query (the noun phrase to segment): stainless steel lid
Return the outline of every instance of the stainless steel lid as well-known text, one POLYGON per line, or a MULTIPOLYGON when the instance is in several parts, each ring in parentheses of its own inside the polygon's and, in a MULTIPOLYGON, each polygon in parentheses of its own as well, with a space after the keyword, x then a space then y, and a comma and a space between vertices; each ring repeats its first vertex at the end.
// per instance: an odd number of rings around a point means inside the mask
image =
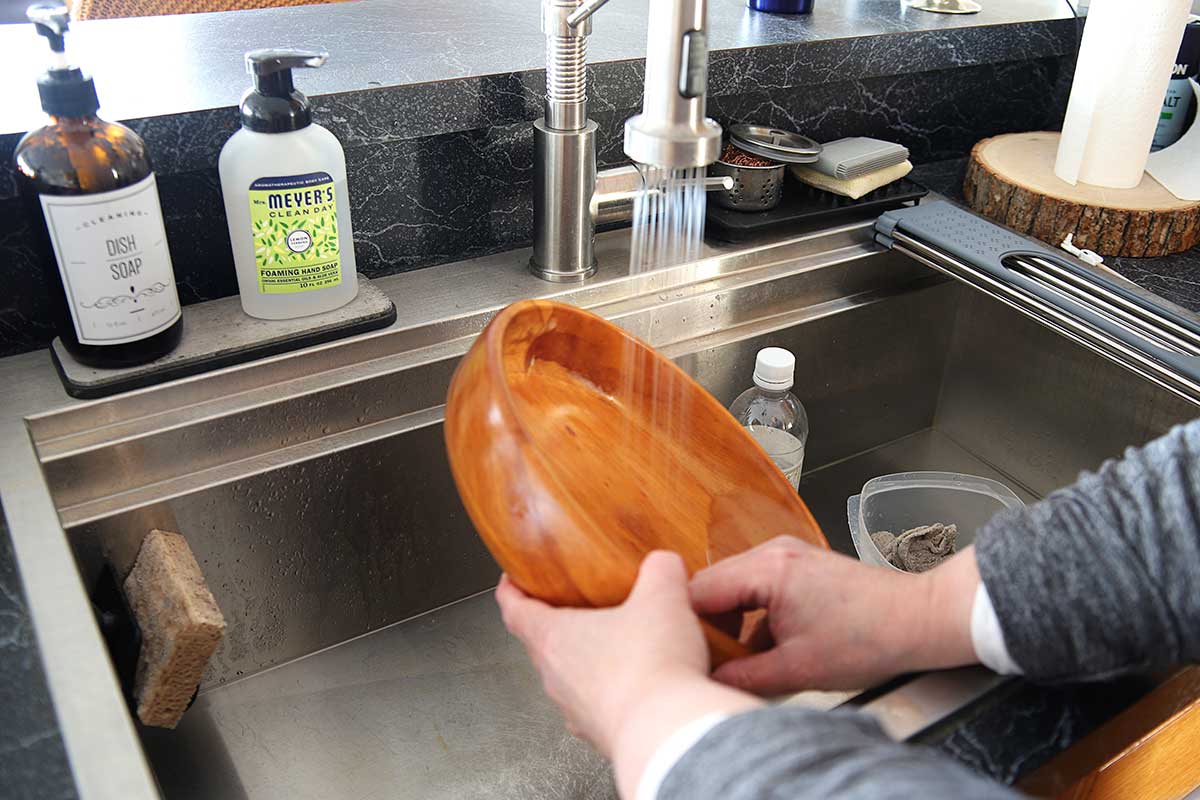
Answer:
POLYGON ((822 149, 822 145, 810 138, 798 133, 760 125, 739 124, 730 127, 730 141, 739 148, 749 153, 784 163, 811 163, 817 161, 822 149))

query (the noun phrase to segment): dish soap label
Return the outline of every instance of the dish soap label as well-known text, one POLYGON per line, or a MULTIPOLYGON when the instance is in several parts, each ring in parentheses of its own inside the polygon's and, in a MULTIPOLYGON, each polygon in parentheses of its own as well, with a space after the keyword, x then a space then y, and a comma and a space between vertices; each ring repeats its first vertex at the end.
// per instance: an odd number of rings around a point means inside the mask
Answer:
POLYGON ((110 345, 132 342, 152 336, 174 324, 181 316, 154 173, 140 181, 117 190, 81 196, 40 195, 40 201, 78 339, 81 344, 110 345))
POLYGON ((325 171, 302 175, 260 178, 251 184, 249 192, 250 214, 259 289, 263 294, 287 294, 315 290, 339 285, 343 279, 339 249, 335 183, 325 171))

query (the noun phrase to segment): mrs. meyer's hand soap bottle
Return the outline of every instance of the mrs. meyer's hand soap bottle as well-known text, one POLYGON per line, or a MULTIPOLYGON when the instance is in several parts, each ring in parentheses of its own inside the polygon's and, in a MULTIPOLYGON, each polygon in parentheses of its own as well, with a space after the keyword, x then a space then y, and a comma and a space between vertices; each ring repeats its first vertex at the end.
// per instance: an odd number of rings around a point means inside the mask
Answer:
POLYGON ((172 351, 181 339, 182 319, 155 178, 145 144, 132 129, 98 118, 99 103, 92 78, 67 60, 64 44, 70 18, 64 5, 32 5, 27 13, 37 32, 49 40, 53 63, 37 82, 43 110, 50 116, 49 124, 25 135, 14 150, 18 181, 31 218, 49 290, 57 332, 64 346, 79 362, 96 367, 122 367, 149 362, 172 351))
POLYGON ((751 434, 781 470, 794 488, 798 488, 809 429, 807 415, 799 400, 790 392, 794 377, 795 358, 789 351, 776 347, 767 347, 758 352, 753 376, 755 385, 741 394, 731 406, 730 411, 737 421, 748 429, 751 434))
POLYGON ((219 171, 243 310, 250 316, 265 319, 289 319, 333 310, 353 300, 358 290, 343 148, 333 134, 312 122, 310 102, 293 87, 292 68, 319 67, 327 61, 327 53, 286 49, 265 49, 246 53, 246 65, 256 84, 244 96, 240 105, 242 126, 224 146, 219 159, 219 171))

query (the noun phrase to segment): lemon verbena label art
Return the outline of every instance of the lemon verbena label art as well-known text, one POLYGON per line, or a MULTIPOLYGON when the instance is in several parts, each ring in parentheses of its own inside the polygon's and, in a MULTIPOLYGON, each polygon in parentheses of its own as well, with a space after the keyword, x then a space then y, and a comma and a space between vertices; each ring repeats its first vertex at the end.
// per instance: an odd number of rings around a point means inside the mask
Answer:
POLYGON ((334 181, 328 173, 318 172, 300 175, 259 178, 249 188, 250 213, 259 291, 265 294, 283 294, 309 291, 339 285, 342 280, 334 181))

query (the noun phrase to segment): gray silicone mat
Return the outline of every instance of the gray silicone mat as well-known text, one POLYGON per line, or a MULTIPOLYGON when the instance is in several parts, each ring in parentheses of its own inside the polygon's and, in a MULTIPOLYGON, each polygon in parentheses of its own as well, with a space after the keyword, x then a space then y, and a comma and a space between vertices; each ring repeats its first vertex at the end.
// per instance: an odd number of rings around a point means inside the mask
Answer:
POLYGON ((183 307, 183 334, 179 346, 166 356, 144 365, 113 369, 101 369, 78 363, 56 337, 51 347, 51 354, 67 393, 73 397, 84 399, 98 398, 321 343, 388 326, 396 320, 396 310, 391 300, 365 277, 359 273, 357 297, 345 306, 326 313, 290 320, 262 320, 246 316, 236 296, 183 307))

